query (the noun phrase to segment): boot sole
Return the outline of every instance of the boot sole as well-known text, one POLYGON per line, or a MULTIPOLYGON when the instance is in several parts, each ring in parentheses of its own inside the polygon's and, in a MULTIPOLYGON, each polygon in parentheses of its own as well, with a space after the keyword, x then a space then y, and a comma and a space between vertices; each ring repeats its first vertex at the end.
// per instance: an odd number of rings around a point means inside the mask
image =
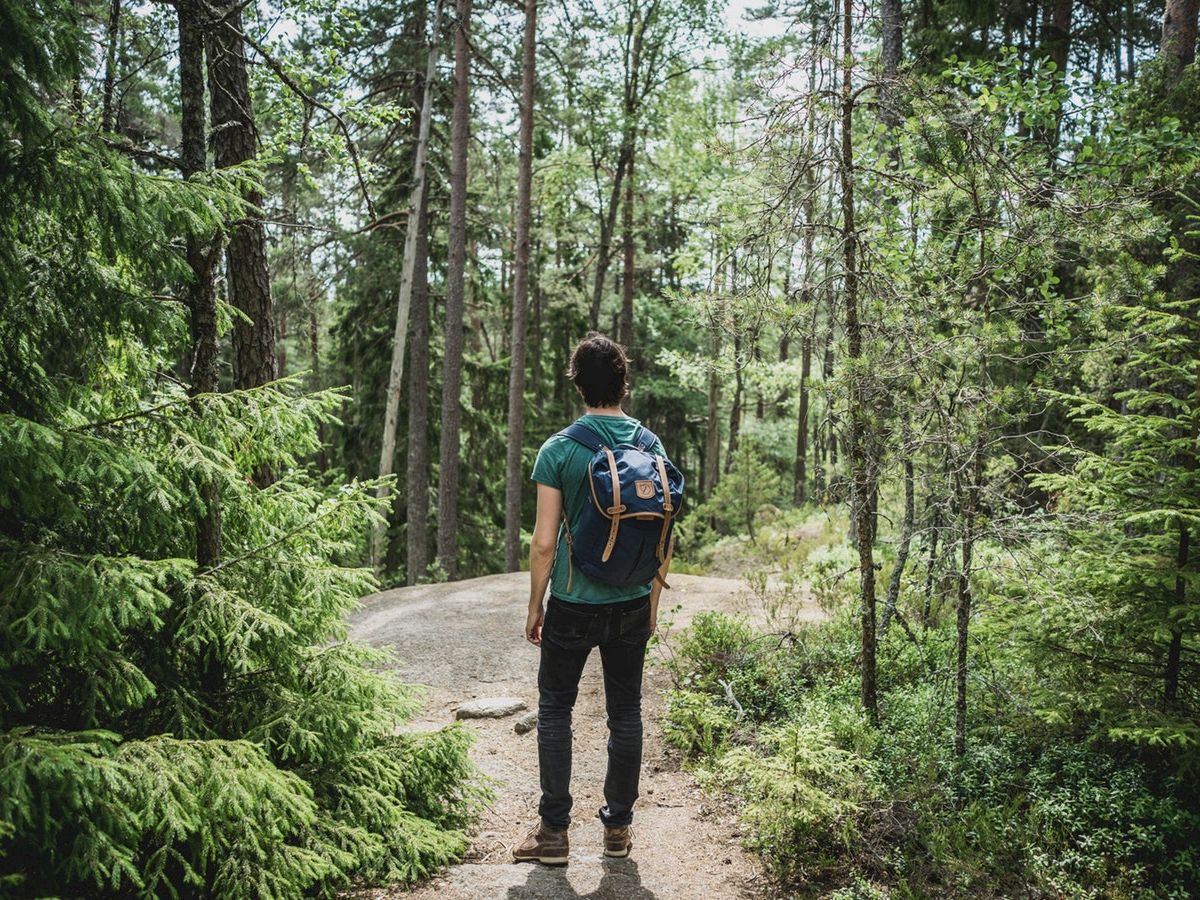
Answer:
POLYGON ((514 856, 514 862, 529 862, 533 861, 548 865, 566 865, 569 861, 569 857, 565 856, 538 856, 532 855, 530 856, 514 856))
POLYGON ((631 845, 621 850, 614 850, 604 849, 604 856, 611 858, 625 858, 629 856, 633 845, 631 845))

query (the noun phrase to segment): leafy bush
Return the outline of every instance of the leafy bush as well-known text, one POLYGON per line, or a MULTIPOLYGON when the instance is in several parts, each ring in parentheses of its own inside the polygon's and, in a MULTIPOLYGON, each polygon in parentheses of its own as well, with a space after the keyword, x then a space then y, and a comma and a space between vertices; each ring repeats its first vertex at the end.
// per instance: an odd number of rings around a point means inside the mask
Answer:
POLYGON ((785 640, 756 634, 742 620, 711 614, 697 617, 672 665, 689 688, 671 693, 668 708, 668 738, 691 756, 701 778, 738 801, 749 845, 761 854, 779 881, 805 893, 876 897, 886 886, 898 896, 958 896, 1187 897, 1196 879, 1200 808, 1184 774, 1164 774, 1163 760, 1141 760, 1090 733, 1046 726, 1020 703, 1033 686, 1019 653, 992 655, 991 701, 972 701, 968 753, 961 761, 953 755, 953 710, 945 684, 929 677, 929 660, 950 659, 951 637, 929 631, 919 647, 895 628, 880 643, 883 725, 873 729, 860 709, 855 653, 858 623, 848 609, 785 640))

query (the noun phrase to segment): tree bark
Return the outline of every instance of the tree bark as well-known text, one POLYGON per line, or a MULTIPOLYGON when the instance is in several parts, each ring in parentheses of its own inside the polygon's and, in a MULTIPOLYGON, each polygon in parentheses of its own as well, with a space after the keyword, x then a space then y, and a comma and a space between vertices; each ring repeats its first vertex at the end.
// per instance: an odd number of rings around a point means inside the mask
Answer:
POLYGON ((796 451, 794 463, 794 504, 799 505, 805 503, 807 498, 807 466, 809 402, 809 383, 812 354, 812 336, 807 334, 802 337, 801 352, 801 368, 796 451))
MULTIPOLYGON (((396 438, 408 325, 415 277, 420 216, 425 191, 428 144, 431 125, 432 89, 437 70, 438 40, 442 7, 440 1, 436 8, 426 70, 413 167, 412 183, 408 202, 400 285, 398 290, 397 309, 385 409, 379 468, 379 478, 386 478, 394 472, 396 438)), ((377 521, 372 530, 370 554, 373 567, 380 569, 385 557, 386 521, 377 521)), ((382 500, 391 492, 385 484, 376 489, 376 496, 382 500)))
POLYGON ((886 632, 892 618, 896 613, 899 592, 904 571, 909 557, 914 525, 914 469, 911 444, 911 429, 906 416, 902 427, 904 450, 903 462, 905 501, 901 533, 896 562, 891 575, 880 625, 881 634, 886 632))
POLYGON ((520 566, 520 531, 523 489, 525 485, 522 458, 524 431, 525 356, 529 290, 532 170, 532 145, 534 121, 534 97, 536 62, 536 0, 525 0, 525 21, 522 48, 521 119, 519 142, 515 260, 508 415, 505 560, 507 572, 517 571, 520 566))
MULTIPOLYGON (((1170 628, 1171 634, 1164 676, 1164 706, 1169 709, 1177 702, 1182 650, 1182 628, 1177 624, 1172 624, 1170 628)), ((1177 550, 1177 572, 1175 583, 1174 604, 1182 608, 1186 602, 1186 589, 1187 583, 1184 570, 1189 561, 1190 530, 1186 524, 1180 522, 1177 550)))
POLYGON ((720 475, 720 426, 719 422, 720 382, 717 369, 721 351, 721 335, 718 327, 715 323, 712 327, 711 344, 711 363, 708 373, 708 394, 704 473, 703 496, 711 496, 717 485, 720 475))
MULTIPOLYGON (((181 0, 177 4, 179 31, 179 57, 181 100, 181 171, 184 178, 190 178, 206 170, 206 120, 204 102, 204 20, 197 0, 181 0)), ((218 249, 217 241, 205 242, 193 234, 186 239, 186 257, 192 276, 187 292, 190 320, 192 366, 189 391, 190 396, 213 393, 218 389, 218 359, 217 306, 214 280, 218 249)), ((218 486, 205 479, 200 488, 203 510, 197 515, 196 556, 198 569, 202 571, 214 567, 221 558, 221 511, 218 486)))
POLYGON ((744 386, 741 355, 742 347, 742 337, 740 331, 735 330, 734 343, 735 389, 730 411, 729 436, 724 470, 727 475, 731 472, 735 455, 738 448, 741 422, 744 386))
POLYGON ((470 63, 469 33, 471 9, 471 0, 457 0, 457 19, 455 31, 455 75, 451 143, 449 237, 439 469, 438 537, 437 548, 439 564, 450 581, 458 576, 457 555, 462 371, 464 339, 467 159, 469 135, 470 101, 469 89, 470 63))
POLYGON ((852 485, 851 502, 857 537, 856 541, 859 558, 862 661, 861 682, 861 700, 871 722, 877 723, 875 591, 872 528, 869 509, 872 486, 867 456, 865 394, 862 385, 863 374, 858 369, 862 354, 862 327, 859 319, 858 298, 857 235, 854 212, 854 161, 852 127, 855 100, 853 90, 852 0, 843 0, 840 185, 843 222, 842 231, 847 344, 851 369, 850 406, 850 461, 852 485))
POLYGON ((954 751, 960 758, 965 755, 966 743, 967 691, 969 630, 972 599, 970 581, 975 533, 975 518, 977 513, 982 473, 982 442, 977 440, 972 450, 970 470, 971 482, 960 496, 965 495, 962 508, 963 518, 962 558, 958 581, 958 592, 956 618, 956 689, 954 751))
POLYGON ((1160 53, 1170 71, 1177 72, 1195 60, 1198 20, 1200 16, 1200 0, 1167 0, 1163 17, 1160 53))
POLYGON ((115 129, 116 119, 113 102, 116 78, 117 55, 120 33, 121 0, 111 0, 106 35, 106 49, 102 101, 101 129, 105 132, 111 132, 115 129))
MULTIPOLYGON (((623 238, 622 302, 619 320, 619 342, 629 351, 633 351, 633 307, 635 280, 634 201, 635 153, 631 145, 624 184, 624 194, 622 220, 623 238)), ((627 413, 631 405, 627 395, 625 405, 627 413)))
POLYGON ((902 5, 901 0, 881 0, 882 37, 881 50, 882 78, 879 91, 880 108, 878 117, 889 130, 899 122, 899 111, 896 100, 897 94, 897 82, 900 62, 902 58, 903 30, 902 5))
POLYGON ((422 197, 414 270, 411 340, 408 383, 409 399, 405 486, 407 505, 406 554, 406 584, 413 585, 425 577, 429 563, 430 452, 429 423, 430 312, 428 282, 428 190, 422 197))
MULTIPOLYGON (((267 260, 266 238, 262 220, 263 194, 256 188, 245 195, 248 206, 244 219, 236 225, 230 236, 226 252, 229 302, 244 315, 235 319, 232 338, 234 384, 240 389, 256 388, 276 378, 275 332, 267 260)), ((219 168, 242 165, 257 159, 257 133, 249 86, 248 69, 244 46, 241 4, 236 4, 211 23, 208 32, 208 66, 214 164, 219 168)), ((258 479, 271 481, 269 473, 259 473, 258 479)))
POLYGON ((594 331, 598 329, 600 312, 611 255, 612 237, 615 231, 617 209, 621 204, 622 188, 629 158, 632 154, 632 140, 623 140, 614 171, 614 177, 606 213, 602 217, 595 275, 589 317, 589 327, 594 331))

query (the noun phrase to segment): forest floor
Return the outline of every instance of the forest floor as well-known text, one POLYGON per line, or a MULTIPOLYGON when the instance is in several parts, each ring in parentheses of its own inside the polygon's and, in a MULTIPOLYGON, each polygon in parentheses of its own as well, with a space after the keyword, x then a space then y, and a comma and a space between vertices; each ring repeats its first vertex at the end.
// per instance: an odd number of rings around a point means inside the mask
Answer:
MULTIPOLYGON (((569 866, 552 868, 533 863, 513 865, 510 850, 536 821, 539 792, 535 730, 519 736, 512 727, 520 715, 467 721, 477 738, 471 754, 482 772, 492 780, 496 798, 483 816, 464 862, 412 890, 374 889, 357 894, 368 898, 443 898, 459 900, 588 898, 592 900, 704 900, 769 897, 771 888, 755 858, 742 849, 736 818, 718 799, 708 796, 682 767, 677 753, 662 738, 664 694, 672 682, 662 663, 670 652, 671 638, 700 611, 713 610, 763 618, 741 581, 675 574, 661 601, 660 628, 668 640, 652 648, 644 686, 645 739, 641 799, 635 812, 633 854, 626 860, 605 859, 601 853, 602 826, 595 815, 602 803, 606 732, 602 676, 598 652, 592 653, 583 674, 576 708, 572 789, 575 799, 569 866)), ((458 705, 474 698, 517 697, 535 710, 538 651, 524 640, 523 629, 528 593, 528 573, 512 573, 457 582, 396 589, 369 596, 351 620, 352 637, 396 651, 404 679, 429 686, 426 707, 410 728, 437 728, 453 720, 458 705)), ((816 619, 822 615, 813 605, 803 605, 799 618, 816 619)))

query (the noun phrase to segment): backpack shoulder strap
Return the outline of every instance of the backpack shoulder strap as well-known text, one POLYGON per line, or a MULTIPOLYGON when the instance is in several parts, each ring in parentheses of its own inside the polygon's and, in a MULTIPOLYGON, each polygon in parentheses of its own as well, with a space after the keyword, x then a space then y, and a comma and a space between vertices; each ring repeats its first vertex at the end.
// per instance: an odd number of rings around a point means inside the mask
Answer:
POLYGON ((557 435, 569 438, 586 447, 594 453, 603 448, 604 442, 595 431, 583 424, 576 422, 561 430, 557 435))
POLYGON ((643 425, 642 425, 634 436, 633 443, 640 450, 644 452, 648 450, 658 441, 657 436, 643 425))

